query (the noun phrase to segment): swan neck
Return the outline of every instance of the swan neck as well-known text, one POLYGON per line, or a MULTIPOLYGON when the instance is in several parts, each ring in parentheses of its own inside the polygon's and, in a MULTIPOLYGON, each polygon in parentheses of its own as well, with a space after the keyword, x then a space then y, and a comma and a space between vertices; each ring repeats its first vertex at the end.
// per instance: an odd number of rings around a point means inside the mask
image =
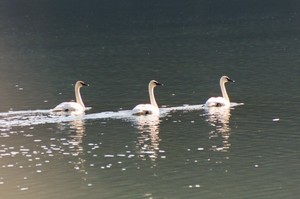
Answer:
POLYGON ((80 87, 79 86, 75 86, 75 92, 76 102, 79 104, 85 109, 85 106, 82 100, 80 92, 80 87))
POLYGON ((154 92, 154 87, 151 85, 150 84, 148 88, 149 92, 150 100, 151 105, 152 105, 158 108, 158 106, 155 99, 154 92))
POLYGON ((221 90, 223 98, 225 98, 229 103, 230 101, 226 90, 225 83, 225 82, 221 80, 220 83, 221 90))

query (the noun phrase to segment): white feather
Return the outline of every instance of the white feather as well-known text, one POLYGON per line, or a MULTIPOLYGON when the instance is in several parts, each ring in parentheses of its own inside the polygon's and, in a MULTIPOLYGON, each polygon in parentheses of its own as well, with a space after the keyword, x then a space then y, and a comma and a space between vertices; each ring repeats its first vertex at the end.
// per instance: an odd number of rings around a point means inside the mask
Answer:
POLYGON ((132 114, 135 115, 159 115, 159 108, 156 107, 150 104, 140 104, 138 105, 132 109, 132 114))
POLYGON ((205 104, 205 106, 209 108, 210 107, 230 107, 230 101, 225 87, 225 83, 229 82, 233 82, 235 81, 226 76, 222 76, 220 79, 220 86, 222 94, 222 97, 212 97, 207 100, 205 104))
POLYGON ((75 85, 75 92, 76 102, 65 102, 61 103, 54 108, 53 107, 52 112, 60 114, 62 113, 65 114, 65 113, 70 114, 77 114, 84 113, 85 109, 86 109, 81 97, 80 90, 80 88, 84 86, 88 86, 88 84, 86 84, 82 81, 77 81, 75 85))
POLYGON ((149 82, 148 89, 150 100, 150 104, 140 104, 136 106, 132 109, 132 114, 135 115, 159 115, 159 109, 155 99, 154 92, 154 88, 158 85, 163 85, 154 80, 152 80, 149 82))
POLYGON ((76 102, 64 102, 56 106, 53 110, 55 112, 84 112, 84 110, 85 110, 83 106, 76 102))
POLYGON ((230 103, 229 101, 222 97, 212 97, 210 98, 206 101, 205 106, 210 107, 221 107, 219 106, 226 107, 230 107, 230 103))

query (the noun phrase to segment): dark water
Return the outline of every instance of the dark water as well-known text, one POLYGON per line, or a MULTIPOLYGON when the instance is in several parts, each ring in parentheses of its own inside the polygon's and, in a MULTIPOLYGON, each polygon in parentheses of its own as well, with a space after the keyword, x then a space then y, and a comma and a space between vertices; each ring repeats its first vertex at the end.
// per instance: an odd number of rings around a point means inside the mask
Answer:
POLYGON ((0 2, 0 93, 0 198, 227 198, 298 198, 300 181, 299 138, 299 73, 300 33, 299 2, 294 0, 286 1, 217 1, 99 1, 5 1, 0 2), (89 82, 91 87, 82 89, 83 100, 91 109, 83 117, 66 117, 56 118, 49 116, 48 111, 59 103, 74 99, 73 84, 79 79, 89 82), (220 95, 218 82, 221 75, 228 75, 237 82, 227 86, 229 95, 235 106, 228 112, 223 112, 210 118, 201 106, 210 96, 220 95), (164 87, 156 89, 156 97, 163 113, 160 118, 136 118, 129 115, 129 110, 139 103, 148 101, 147 84, 152 78, 164 83, 164 87))

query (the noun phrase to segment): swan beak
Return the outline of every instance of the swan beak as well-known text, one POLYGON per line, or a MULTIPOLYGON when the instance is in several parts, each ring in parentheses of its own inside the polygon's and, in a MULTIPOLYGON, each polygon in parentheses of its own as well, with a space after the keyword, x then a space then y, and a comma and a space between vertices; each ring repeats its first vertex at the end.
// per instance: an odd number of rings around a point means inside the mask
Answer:
POLYGON ((89 84, 87 83, 82 83, 82 86, 89 86, 89 84))
POLYGON ((165 85, 158 82, 156 82, 156 85, 159 86, 163 86, 165 85))
POLYGON ((228 78, 226 79, 230 82, 233 82, 234 84, 235 80, 228 78))

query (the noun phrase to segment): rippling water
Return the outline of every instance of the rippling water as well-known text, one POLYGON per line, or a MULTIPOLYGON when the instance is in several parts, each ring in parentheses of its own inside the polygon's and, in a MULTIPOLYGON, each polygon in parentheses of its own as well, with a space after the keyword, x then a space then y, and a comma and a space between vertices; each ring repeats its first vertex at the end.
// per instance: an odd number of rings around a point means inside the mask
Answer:
POLYGON ((290 1, 270 5, 264 1, 250 3, 230 1, 225 5, 216 1, 183 3, 174 2, 171 7, 164 3, 109 3, 89 4, 76 2, 72 5, 65 3, 29 2, 21 4, 16 1, 2 1, 0 11, 0 93, 0 198, 207 198, 299 198, 299 188, 299 106, 300 92, 298 88, 300 36, 298 2, 290 1), (74 99, 74 83, 79 79, 88 82, 91 86, 82 89, 83 100, 90 109, 82 116, 54 116, 49 111, 59 103, 74 99), (166 85, 154 91, 162 114, 158 117, 136 117, 130 115, 130 111, 136 104, 148 101, 147 85, 150 79, 155 79, 166 85), (237 81, 226 86, 232 103, 232 109, 205 110, 202 106, 208 98, 220 94, 219 78, 226 74, 237 81))

